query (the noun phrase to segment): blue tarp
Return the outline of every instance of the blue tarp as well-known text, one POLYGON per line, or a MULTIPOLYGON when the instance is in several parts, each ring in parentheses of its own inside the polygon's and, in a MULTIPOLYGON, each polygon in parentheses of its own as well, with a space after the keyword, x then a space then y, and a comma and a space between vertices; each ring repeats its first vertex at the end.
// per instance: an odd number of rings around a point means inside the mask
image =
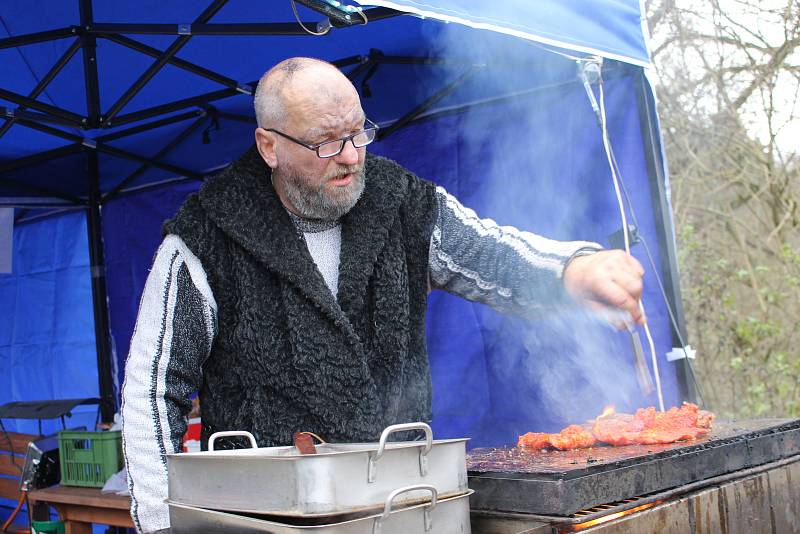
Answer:
MULTIPOLYGON (((97 397, 98 382, 85 216, 78 212, 19 226, 14 230, 14 258, 13 273, 0 275, 0 394, 0 404, 14 400, 34 400, 97 397)), ((71 426, 94 426, 96 408, 76 407, 76 414, 85 414, 70 421, 71 426)), ((38 428, 34 421, 7 420, 2 422, 7 430, 38 434, 38 428)), ((43 424, 43 432, 47 434, 61 429, 61 421, 51 420, 43 424)))
POLYGON ((11 208, 0 208, 0 274, 5 273, 10 273, 12 270, 12 255, 13 232, 14 210, 11 208))
MULTIPOLYGON (((428 107, 414 123, 369 148, 394 158, 422 176, 441 184, 481 215, 560 239, 591 239, 608 245, 607 236, 621 227, 599 131, 572 57, 592 52, 608 58, 604 70, 610 136, 639 218, 639 232, 646 238, 660 268, 658 225, 663 216, 654 200, 656 177, 648 167, 642 134, 655 118, 638 107, 647 56, 638 1, 607 0, 589 3, 551 0, 525 3, 509 13, 503 3, 429 2, 438 16, 469 10, 472 22, 504 21, 511 30, 530 29, 523 40, 513 31, 502 33, 408 16, 371 22, 365 26, 332 30, 328 36, 192 37, 177 57, 216 71, 244 85, 258 79, 264 70, 283 57, 304 54, 334 60, 357 54, 376 63, 353 77, 369 117, 386 126, 460 77, 464 81, 428 107), (429 57, 431 64, 413 64, 408 57, 429 57)), ((628 340, 578 313, 530 323, 500 316, 486 308, 434 292, 428 318, 437 435, 471 436, 475 445, 509 443, 524 429, 556 429, 560 424, 592 416, 602 401, 616 402, 623 409, 656 402, 640 396, 633 380, 628 340)), ((151 166, 134 175, 142 163, 97 150, 101 192, 107 193, 131 176, 124 195, 104 203, 103 214, 110 322, 121 376, 143 283, 160 236, 160 224, 200 182, 184 180, 154 189, 136 189, 182 178, 174 169, 151 166)), ((238 92, 203 107, 204 114, 104 143, 108 146, 206 175, 231 161, 251 144, 253 125, 229 115, 252 116, 252 97, 238 92), (196 119, 202 122, 169 151, 160 154, 166 145, 196 119)), ((83 141, 58 138, 16 123, 0 140, 0 198, 66 195, 86 198, 89 188, 85 150, 26 167, 2 169, 15 159, 62 146, 104 144, 102 137, 139 123, 92 130, 58 127, 83 141)), ((0 388, 0 402, 65 395, 61 390, 41 390, 41 376, 91 386, 70 396, 97 395, 94 360, 58 352, 72 340, 56 330, 47 360, 31 360, 29 381, 16 380, 14 389, 0 388)), ((39 319, 74 309, 70 329, 92 338, 89 274, 61 281, 71 295, 50 306, 37 299, 9 300, 8 285, 0 285, 0 323, 19 321, 34 329, 39 319), (77 292, 85 308, 76 308, 77 292)), ((76 38, 0 49, 0 88, 26 96, 76 38)), ((0 3, 0 34, 15 36, 79 24, 77 1, 14 1, 0 3)), ((105 113, 154 60, 101 36, 96 39, 101 109, 105 113)), ((178 99, 219 90, 220 84, 167 64, 121 111, 119 117, 178 99)), ((202 10, 195 1, 94 2, 96 22, 189 23, 202 10)), ((647 268, 645 302, 661 365, 667 406, 680 401, 675 370, 662 356, 671 346, 670 327, 651 267, 638 248, 633 251, 647 268)), ((87 113, 81 53, 76 54, 38 100, 80 114, 87 113)), ((210 22, 292 22, 290 3, 230 2, 210 22)), ((20 226, 16 233, 37 231, 40 238, 14 242, 19 254, 41 255, 53 248, 51 237, 70 214, 20 226)), ((138 42, 164 51, 177 36, 133 34, 138 42)), ((85 255, 85 227, 75 228, 74 248, 85 255)), ((54 260, 47 269, 56 278, 61 265, 54 260)), ((303 19, 320 17, 302 8, 303 19)), ((342 68, 351 73, 361 62, 342 68)))
POLYGON ((436 0, 426 1, 404 0, 356 0, 363 5, 388 7, 448 22, 454 22, 481 29, 485 29, 572 50, 584 52, 643 66, 649 65, 649 55, 644 27, 641 22, 644 16, 642 4, 637 0, 613 0, 588 2, 584 0, 518 0, 499 2, 477 2, 473 0, 436 0))

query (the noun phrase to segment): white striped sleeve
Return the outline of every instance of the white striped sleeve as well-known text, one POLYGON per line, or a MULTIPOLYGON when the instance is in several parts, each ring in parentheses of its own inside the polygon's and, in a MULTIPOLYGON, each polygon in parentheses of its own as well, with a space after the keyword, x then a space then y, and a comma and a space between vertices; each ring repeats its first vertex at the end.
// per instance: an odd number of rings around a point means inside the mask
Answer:
POLYGON ((490 305, 497 311, 531 317, 539 314, 542 310, 564 302, 567 297, 563 287, 562 275, 566 264, 578 253, 603 249, 599 244, 583 241, 555 241, 509 226, 500 226, 493 219, 479 218, 473 210, 465 207, 454 197, 441 187, 437 187, 438 214, 431 238, 429 254, 429 274, 432 287, 444 290, 470 300, 490 305))
POLYGON ((180 238, 169 234, 162 243, 156 255, 141 298, 139 311, 127 361, 122 401, 123 445, 131 497, 131 515, 138 532, 152 532, 169 527, 168 506, 163 502, 168 496, 166 454, 181 451, 181 439, 186 430, 186 418, 191 406, 189 395, 201 386, 201 366, 209 354, 216 330, 216 304, 201 263, 180 238))

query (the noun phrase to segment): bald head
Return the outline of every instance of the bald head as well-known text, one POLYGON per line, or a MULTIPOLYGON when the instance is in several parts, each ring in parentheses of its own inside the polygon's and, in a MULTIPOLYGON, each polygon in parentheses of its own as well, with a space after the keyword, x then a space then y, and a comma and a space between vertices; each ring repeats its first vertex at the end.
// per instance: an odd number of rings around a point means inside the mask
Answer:
POLYGON ((285 60, 276 65, 264 74, 260 80, 256 91, 254 104, 256 117, 259 127, 281 129, 309 117, 325 115, 327 109, 350 103, 358 106, 360 113, 360 103, 357 92, 350 81, 332 64, 313 58, 298 57, 285 60))

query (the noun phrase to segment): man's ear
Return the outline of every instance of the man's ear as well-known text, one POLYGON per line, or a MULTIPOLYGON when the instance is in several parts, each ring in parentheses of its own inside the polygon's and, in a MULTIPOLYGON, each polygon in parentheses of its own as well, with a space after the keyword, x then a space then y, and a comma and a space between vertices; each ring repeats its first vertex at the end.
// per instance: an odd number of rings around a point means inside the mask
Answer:
POLYGON ((276 147, 277 137, 276 135, 261 128, 255 128, 255 139, 257 148, 262 158, 269 167, 273 169, 277 167, 277 162, 276 147))

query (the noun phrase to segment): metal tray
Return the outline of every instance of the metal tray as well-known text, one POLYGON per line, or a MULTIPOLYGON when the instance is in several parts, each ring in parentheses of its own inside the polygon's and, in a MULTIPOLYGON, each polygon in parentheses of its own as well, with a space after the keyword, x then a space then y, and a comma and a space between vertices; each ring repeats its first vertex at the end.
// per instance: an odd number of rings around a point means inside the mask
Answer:
POLYGON ((436 489, 427 485, 415 485, 394 490, 386 498, 383 511, 367 516, 330 524, 303 526, 264 520, 243 515, 200 508, 169 502, 171 534, 221 533, 300 534, 306 533, 321 534, 421 534, 429 532, 439 534, 470 534, 469 496, 472 491, 453 497, 438 499, 436 489), (429 495, 430 502, 401 509, 393 509, 396 502, 409 493, 429 495))
MULTIPOLYGON (((317 446, 317 455, 300 455, 295 447, 255 448, 255 438, 245 432, 218 433, 209 440, 210 451, 167 455, 170 503, 220 510, 293 516, 319 516, 363 511, 382 506, 389 494, 399 487, 422 484, 433 486, 442 497, 464 493, 467 489, 465 439, 433 440, 431 428, 422 422, 391 426, 384 430, 378 443, 346 444, 326 444, 317 446), (246 434, 254 448, 213 451, 215 437, 246 434), (426 441, 387 442, 392 433, 421 429, 426 435, 426 441)), ((397 498, 399 503, 413 501, 427 496, 425 492, 409 491, 397 498)))

